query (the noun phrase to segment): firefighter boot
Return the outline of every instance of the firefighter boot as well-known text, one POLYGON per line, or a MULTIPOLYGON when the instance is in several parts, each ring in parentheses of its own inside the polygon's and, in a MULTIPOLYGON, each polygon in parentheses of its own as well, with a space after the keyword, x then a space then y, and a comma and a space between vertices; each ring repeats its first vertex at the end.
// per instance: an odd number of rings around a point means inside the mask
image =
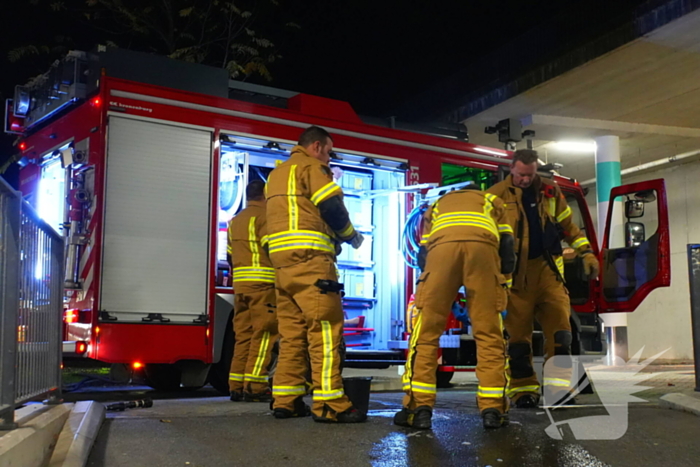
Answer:
MULTIPOLYGON (((292 411, 282 408, 275 408, 273 411, 273 416, 278 419, 284 419, 310 416, 311 412, 310 407, 303 402, 303 397, 299 397, 294 400, 294 410, 292 411)), ((272 407, 272 401, 271 404, 272 407)))
POLYGON ((514 406, 519 409, 524 409, 537 408, 539 403, 539 396, 532 394, 523 394, 513 402, 514 406))
POLYGON ((410 427, 418 429, 431 429, 432 425, 431 418, 432 420, 432 408, 428 406, 421 406, 412 411, 405 407, 394 415, 394 424, 399 426, 410 427))
POLYGON ((234 402, 239 402, 244 400, 244 395, 242 391, 230 391, 230 400, 234 402))
POLYGON ((312 413, 312 417, 315 422, 324 423, 358 423, 365 422, 367 418, 366 413, 360 411, 353 406, 342 412, 335 414, 335 419, 325 416, 327 414, 333 411, 325 405, 323 411, 324 416, 318 416, 312 413))
POLYGON ((267 391, 256 393, 244 393, 244 398, 245 402, 272 402, 272 395, 271 390, 268 389, 267 391))
POLYGON ((509 424, 509 418, 508 414, 503 414, 497 409, 493 408, 489 408, 484 410, 481 414, 483 421, 483 425, 485 429, 492 429, 499 428, 505 426, 509 424))

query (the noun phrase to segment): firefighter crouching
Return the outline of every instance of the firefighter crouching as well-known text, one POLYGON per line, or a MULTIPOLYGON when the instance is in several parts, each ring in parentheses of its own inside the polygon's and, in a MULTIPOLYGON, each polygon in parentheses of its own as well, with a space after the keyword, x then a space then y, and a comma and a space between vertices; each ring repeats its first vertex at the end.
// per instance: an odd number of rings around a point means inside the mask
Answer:
POLYGON ((355 231, 343 202, 343 191, 334 181, 328 164, 333 143, 329 134, 320 127, 309 127, 301 134, 298 145, 293 148, 290 158, 271 172, 267 183, 267 224, 269 239, 268 245, 270 258, 275 269, 279 327, 281 336, 279 357, 273 384, 273 416, 281 419, 309 415, 302 398, 306 393, 307 353, 310 359, 313 384, 313 420, 320 422, 352 423, 365 421, 367 415, 355 409, 344 392, 341 375, 339 347, 342 337, 344 317, 336 268, 336 238, 358 249, 363 241, 362 235, 355 231))
POLYGON ((507 397, 506 351, 501 314, 506 305, 508 280, 506 275, 511 273, 515 263, 512 229, 506 221, 503 202, 495 196, 478 191, 474 184, 465 189, 452 192, 441 197, 425 214, 419 261, 422 273, 418 282, 415 300, 418 316, 410 341, 409 352, 403 377, 403 387, 406 393, 403 400, 403 409, 394 416, 394 424, 422 429, 431 429, 432 410, 436 397, 437 350, 454 298, 462 285, 467 289, 467 300, 478 357, 476 372, 479 381, 477 402, 485 428, 497 428, 506 424, 509 405, 507 397))
POLYGON ((268 369, 271 359, 272 350, 278 338, 278 331, 274 282, 274 269, 263 246, 266 235, 266 212, 264 196, 264 182, 258 180, 249 183, 246 189, 247 207, 232 219, 228 228, 228 260, 233 272, 235 347, 229 375, 230 397, 232 401, 264 402, 272 400, 268 377, 268 369))
MULTIPOLYGON (((582 256, 585 275, 596 278, 600 267, 588 240, 572 220, 572 211, 556 183, 537 175, 538 156, 536 151, 525 149, 516 151, 513 158, 510 177, 487 190, 506 202, 506 213, 515 233, 515 250, 518 257, 505 320, 505 327, 509 336, 510 379, 509 396, 517 408, 530 408, 538 406, 540 395, 540 386, 532 364, 532 332, 535 318, 540 324, 544 333, 546 357, 571 355, 570 299, 564 284, 564 264, 561 243, 562 238, 582 256)), ((555 404, 569 393, 571 373, 571 359, 555 359, 554 364, 544 378, 545 404, 555 404)))

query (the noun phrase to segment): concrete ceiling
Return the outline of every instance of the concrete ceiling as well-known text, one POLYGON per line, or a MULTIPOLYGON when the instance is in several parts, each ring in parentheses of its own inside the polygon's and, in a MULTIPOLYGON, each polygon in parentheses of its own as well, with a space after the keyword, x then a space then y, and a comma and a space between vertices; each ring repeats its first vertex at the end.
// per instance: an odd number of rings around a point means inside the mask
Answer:
MULTIPOLYGON (((631 168, 640 164, 700 149, 700 10, 696 10, 628 44, 467 119, 465 123, 469 130, 471 142, 491 146, 498 145, 496 136, 483 134, 483 128, 506 118, 520 118, 524 129, 534 129, 537 135, 533 142, 543 159, 563 164, 562 174, 585 180, 595 177, 594 152, 578 153, 563 152, 554 148, 551 142, 566 140, 590 140, 601 135, 618 135, 620 139, 622 169, 631 168)), ((518 147, 525 147, 524 141, 518 147)))

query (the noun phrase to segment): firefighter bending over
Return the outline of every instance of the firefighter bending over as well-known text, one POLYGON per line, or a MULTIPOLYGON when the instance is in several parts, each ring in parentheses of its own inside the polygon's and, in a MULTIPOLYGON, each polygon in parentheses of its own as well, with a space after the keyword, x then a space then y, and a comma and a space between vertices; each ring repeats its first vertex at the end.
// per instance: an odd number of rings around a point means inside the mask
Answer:
POLYGON ((228 261, 233 270, 235 347, 229 375, 230 397, 232 401, 264 402, 272 400, 268 379, 268 369, 271 359, 272 350, 278 338, 278 332, 274 283, 274 270, 267 254, 263 247, 266 236, 266 214, 264 195, 264 182, 257 180, 249 183, 246 189, 247 207, 232 219, 228 228, 228 261))
POLYGON ((298 145, 293 148, 290 158, 271 172, 267 187, 267 214, 270 258, 275 269, 279 325, 281 337, 279 358, 273 385, 273 415, 279 419, 309 415, 302 398, 306 394, 307 352, 310 358, 313 386, 313 419, 318 422, 354 423, 364 421, 367 415, 355 409, 344 392, 341 375, 339 345, 342 338, 344 317, 336 268, 336 247, 338 241, 350 243, 353 248, 359 248, 363 240, 362 234, 355 231, 343 202, 343 191, 334 181, 328 164, 333 144, 331 136, 322 128, 311 126, 301 134, 298 145))
POLYGON ((432 410, 436 397, 437 350, 453 301, 461 286, 465 286, 473 333, 476 342, 478 358, 476 373, 479 383, 477 395, 477 402, 485 428, 497 428, 506 424, 509 405, 506 395, 506 351, 501 314, 507 302, 508 274, 512 272, 515 262, 512 231, 506 220, 503 202, 495 196, 478 191, 475 185, 470 185, 467 189, 451 192, 440 198, 425 214, 419 261, 419 265, 423 271, 418 282, 415 299, 418 315, 410 340, 409 352, 403 377, 403 387, 406 393, 403 400, 403 409, 394 416, 394 424, 422 429, 431 429, 432 410))
MULTIPOLYGON (((532 364, 532 338, 534 319, 538 321, 544 333, 546 357, 571 354, 572 337, 570 323, 570 300, 564 284, 564 265, 561 243, 562 238, 582 256, 584 271, 589 278, 598 277, 599 265, 588 240, 572 220, 572 212, 556 182, 537 176, 538 156, 535 150, 523 149, 515 152, 509 177, 487 190, 505 201, 508 219, 515 232, 515 245, 518 261, 513 278, 513 285, 508 304, 505 325, 509 338, 509 351, 511 378, 508 395, 517 408, 532 408, 538 406, 540 395, 540 386, 532 364)), ((555 369, 554 373, 545 375, 544 385, 546 404, 555 403, 568 395, 571 375, 571 365, 570 360, 565 366, 555 369)))

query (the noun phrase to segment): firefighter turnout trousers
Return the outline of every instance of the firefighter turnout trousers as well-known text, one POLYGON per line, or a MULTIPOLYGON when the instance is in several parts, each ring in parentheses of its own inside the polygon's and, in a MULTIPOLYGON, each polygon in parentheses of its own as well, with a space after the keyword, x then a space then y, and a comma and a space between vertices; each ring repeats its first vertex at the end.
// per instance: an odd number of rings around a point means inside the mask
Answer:
POLYGON ((269 390, 268 371, 272 357, 272 350, 279 337, 278 330, 276 307, 276 298, 274 285, 269 283, 249 283, 244 287, 236 286, 234 298, 234 316, 233 321, 235 336, 235 343, 229 378, 229 391, 243 392, 253 394, 263 393, 269 390))
MULTIPOLYGON (((570 304, 567 290, 545 258, 527 259, 526 276, 523 288, 518 290, 514 287, 511 291, 504 325, 509 336, 510 380, 508 395, 514 402, 525 394, 540 396, 540 386, 533 368, 532 357, 532 338, 535 319, 540 323, 545 339, 545 353, 547 360, 553 356, 569 356, 571 349, 570 304)), ((550 403, 546 396, 569 391, 571 373, 571 359, 562 358, 554 361, 560 367, 547 366, 544 377, 546 403, 550 403)))
POLYGON ((508 411, 506 361, 506 351, 501 314, 508 300, 504 276, 500 274, 500 260, 497 247, 491 244, 477 241, 462 241, 437 244, 432 247, 427 255, 426 266, 419 280, 416 296, 416 303, 419 313, 410 341, 409 353, 403 378, 403 387, 406 393, 403 402, 404 407, 413 410, 420 406, 434 406, 436 395, 436 372, 440 337, 443 333, 452 303, 462 284, 467 288, 467 303, 478 354, 476 373, 479 382, 477 400, 480 411, 494 407, 504 414, 508 411))
POLYGON ((337 414, 351 408, 352 404, 344 393, 339 350, 342 337, 344 316, 339 291, 329 289, 320 280, 336 285, 338 279, 333 255, 315 255, 302 262, 282 267, 276 268, 276 284, 280 340, 280 352, 273 385, 274 408, 282 408, 294 411, 294 399, 307 394, 306 376, 308 372, 308 358, 311 363, 313 398, 312 414, 335 421, 337 414))

